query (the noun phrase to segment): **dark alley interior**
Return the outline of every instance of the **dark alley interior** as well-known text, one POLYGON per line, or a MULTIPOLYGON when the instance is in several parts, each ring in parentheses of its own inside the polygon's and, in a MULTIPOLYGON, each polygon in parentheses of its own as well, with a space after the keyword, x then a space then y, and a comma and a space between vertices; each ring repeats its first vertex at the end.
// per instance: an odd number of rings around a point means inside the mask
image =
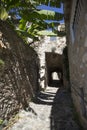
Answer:
POLYGON ((60 83, 60 87, 62 83, 63 85, 63 66, 62 55, 56 54, 55 52, 53 53, 47 52, 49 53, 45 53, 46 63, 46 78, 47 82, 46 80, 48 86, 57 87, 59 86, 60 83))

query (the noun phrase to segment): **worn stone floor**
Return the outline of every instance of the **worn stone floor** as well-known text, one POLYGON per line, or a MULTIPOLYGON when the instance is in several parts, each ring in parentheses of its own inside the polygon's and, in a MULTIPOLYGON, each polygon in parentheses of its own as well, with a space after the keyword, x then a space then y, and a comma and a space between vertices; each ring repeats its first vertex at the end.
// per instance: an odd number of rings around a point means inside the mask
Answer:
POLYGON ((67 91, 67 90, 62 87, 58 88, 59 87, 46 87, 48 88, 44 91, 46 92, 41 92, 37 94, 36 98, 32 103, 31 101, 29 107, 26 111, 22 110, 21 109, 18 115, 18 119, 12 125, 8 125, 10 126, 6 128, 8 129, 2 129, 5 130, 82 130, 78 124, 76 123, 73 112, 73 108, 72 101, 70 95, 67 91))

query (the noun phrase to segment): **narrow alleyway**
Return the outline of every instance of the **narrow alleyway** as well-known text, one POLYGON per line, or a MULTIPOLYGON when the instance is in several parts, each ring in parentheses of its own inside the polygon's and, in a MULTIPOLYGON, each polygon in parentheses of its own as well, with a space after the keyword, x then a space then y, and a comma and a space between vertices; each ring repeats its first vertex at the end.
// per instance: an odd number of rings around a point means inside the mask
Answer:
POLYGON ((73 113, 72 101, 70 95, 67 91, 67 90, 62 87, 59 88, 55 87, 47 87, 46 91, 44 92, 39 92, 41 93, 37 94, 37 98, 32 102, 30 102, 30 107, 26 111, 22 110, 20 111, 18 115, 18 119, 15 122, 10 128, 4 129, 5 130, 82 130, 76 123, 74 118, 73 113))

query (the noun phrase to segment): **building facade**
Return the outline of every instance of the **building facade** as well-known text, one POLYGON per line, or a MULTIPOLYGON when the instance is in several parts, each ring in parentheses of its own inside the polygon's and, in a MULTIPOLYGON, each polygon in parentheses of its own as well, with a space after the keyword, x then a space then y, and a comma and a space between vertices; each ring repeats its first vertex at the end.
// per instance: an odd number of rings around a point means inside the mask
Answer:
POLYGON ((40 65, 39 69, 40 67, 39 74, 40 74, 39 81, 40 89, 45 89, 49 84, 50 86, 50 78, 53 72, 57 72, 61 71, 62 73, 63 69, 63 50, 66 46, 66 40, 65 36, 63 37, 51 37, 45 36, 36 47, 33 48, 36 50, 36 51, 38 55, 40 61, 40 65))
POLYGON ((87 130, 87 1, 85 0, 72 0, 70 1, 65 3, 65 18, 67 34, 68 53, 69 61, 69 69, 70 75, 71 91, 73 99, 73 101, 75 105, 77 111, 79 115, 79 118, 84 128, 87 130))

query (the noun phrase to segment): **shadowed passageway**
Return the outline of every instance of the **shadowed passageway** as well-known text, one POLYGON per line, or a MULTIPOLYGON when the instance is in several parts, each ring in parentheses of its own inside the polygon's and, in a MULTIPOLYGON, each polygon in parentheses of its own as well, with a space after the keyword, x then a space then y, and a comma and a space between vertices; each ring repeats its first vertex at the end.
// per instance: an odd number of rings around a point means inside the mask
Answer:
POLYGON ((63 88, 59 88, 55 96, 52 107, 51 112, 51 130, 80 130, 80 128, 76 123, 74 119, 75 119, 73 112, 73 107, 71 97, 67 90, 63 88))
MULTIPOLYGON (((72 101, 70 93, 64 88, 61 86, 62 87, 57 88, 53 87, 53 88, 51 87, 47 88, 45 92, 38 93, 40 94, 37 97, 37 101, 35 103, 47 105, 51 105, 50 120, 50 130, 82 130, 79 125, 75 122, 75 118, 72 101)), ((45 109, 44 113, 46 111, 45 109)), ((60 86, 60 84, 58 85, 60 86)))
POLYGON ((62 87, 56 88, 58 87, 47 87, 45 91, 44 92, 42 91, 37 94, 35 99, 32 103, 31 101, 29 107, 26 111, 22 110, 19 113, 19 118, 15 124, 8 130, 83 130, 78 125, 75 120, 73 113, 72 101, 70 95, 66 89, 61 86, 62 87))

